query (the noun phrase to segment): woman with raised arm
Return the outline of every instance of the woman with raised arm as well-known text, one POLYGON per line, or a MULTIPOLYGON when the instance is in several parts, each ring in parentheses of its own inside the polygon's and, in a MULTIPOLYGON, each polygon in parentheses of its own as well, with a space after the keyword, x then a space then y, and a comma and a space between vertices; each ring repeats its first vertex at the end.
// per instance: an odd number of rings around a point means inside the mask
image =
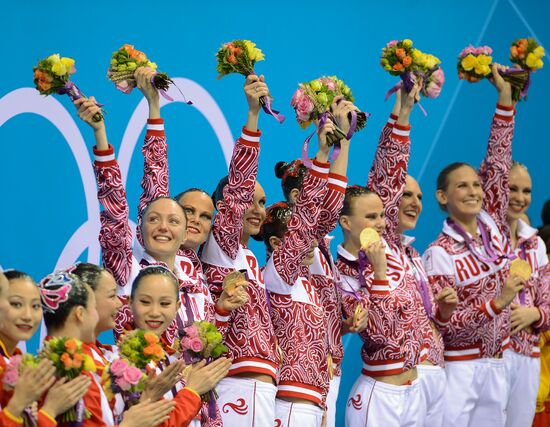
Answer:
MULTIPOLYGON (((444 369, 443 346, 439 325, 444 325, 450 317, 458 302, 456 291, 448 286, 434 297, 419 253, 412 245, 414 238, 403 233, 414 229, 422 211, 422 194, 419 184, 411 175, 407 174, 399 207, 397 231, 401 237, 402 251, 409 269, 413 274, 418 289, 422 297, 423 308, 431 323, 431 330, 426 337, 425 350, 417 367, 417 371, 424 398, 426 414, 424 426, 429 427, 439 427, 443 425, 443 402, 446 380, 444 369)), ((380 142, 375 156, 381 159, 397 148, 392 146, 392 141, 387 132, 383 132, 383 137, 380 142)), ((401 90, 396 93, 395 104, 387 125, 392 126, 399 117, 401 105, 401 90)))
MULTIPOLYGON (((284 201, 269 207, 267 218, 263 226, 262 236, 267 247, 268 261, 264 270, 265 283, 270 295, 271 315, 281 355, 281 362, 276 403, 276 425, 289 426, 299 423, 305 427, 316 427, 321 424, 329 388, 329 356, 330 352, 326 319, 326 308, 322 303, 319 291, 312 283, 312 269, 319 238, 324 238, 331 227, 330 220, 334 228, 347 182, 346 173, 349 148, 349 141, 341 140, 341 153, 329 172, 328 155, 330 150, 325 137, 336 128, 329 119, 319 131, 319 149, 311 167, 305 174, 302 187, 292 207, 284 201)), ((350 102, 339 107, 345 117, 353 107, 350 102)))
POLYGON ((410 93, 402 93, 404 99, 396 122, 387 124, 382 132, 380 145, 369 176, 368 188, 355 186, 347 190, 340 221, 344 236, 344 242, 338 249, 337 265, 342 276, 342 289, 345 312, 348 317, 364 309, 368 309, 368 321, 366 329, 360 335, 364 343, 362 348, 363 370, 351 391, 346 412, 346 426, 354 426, 360 424, 370 426, 424 426, 425 408, 416 369, 427 352, 426 337, 430 332, 429 321, 422 306, 422 298, 409 263, 406 259, 398 230, 398 214, 406 178, 409 153, 409 116, 413 108, 421 83, 417 81, 410 93), (371 228, 371 242, 361 243, 360 234, 367 227, 371 228))
POLYGON ((520 291, 511 305, 511 329, 510 346, 503 354, 508 367, 510 390, 506 412, 507 412, 506 427, 514 427, 527 426, 531 424, 535 414, 537 393, 540 380, 540 339, 541 333, 550 329, 550 267, 546 253, 547 249, 543 241, 538 235, 537 229, 533 228, 522 219, 531 203, 532 182, 526 166, 520 163, 513 162, 509 175, 509 203, 507 219, 509 226, 511 249, 519 259, 527 262, 529 267, 526 273, 527 279, 524 290, 520 291))
MULTIPOLYGON (((183 266, 176 261, 176 254, 186 238, 186 216, 180 205, 169 197, 168 182, 167 148, 163 120, 160 116, 160 107, 158 90, 151 84, 152 70, 143 67, 136 70, 136 78, 138 86, 148 101, 149 111, 145 140, 142 150, 144 157, 144 173, 142 181, 143 192, 138 207, 138 243, 133 249, 131 229, 128 222, 129 214, 125 191, 122 185, 119 167, 114 155, 114 150, 107 140, 104 121, 94 123, 92 119, 98 108, 93 98, 88 99, 82 98, 76 101, 79 117, 93 128, 96 141, 94 166, 98 183, 98 196, 104 207, 101 217, 100 243, 102 247, 105 268, 111 272, 119 286, 118 293, 123 303, 116 323, 115 332, 117 336, 123 331, 125 325, 131 324, 131 313, 127 305, 129 285, 142 267, 157 262, 164 262, 180 278, 183 320, 184 323, 190 323, 195 319, 187 319, 187 312, 192 313, 192 308, 198 304, 186 296, 188 277, 183 271, 183 266)), ((233 308, 233 303, 224 304, 227 299, 224 295, 220 302, 221 310, 225 313, 233 308)), ((176 323, 168 337, 169 342, 173 340, 176 323)))
POLYGON ((453 287, 458 295, 459 303, 450 320, 442 329, 447 387, 444 399, 444 426, 482 425, 487 426, 504 426, 506 417, 506 406, 509 388, 506 369, 502 354, 510 333, 510 305, 524 285, 524 280, 518 276, 509 274, 508 224, 507 217, 509 192, 508 179, 511 163, 511 144, 513 135, 515 109, 512 101, 510 84, 504 81, 499 73, 500 65, 493 64, 493 77, 498 93, 498 103, 491 127, 487 152, 479 173, 467 163, 454 163, 444 168, 438 176, 436 196, 439 204, 448 215, 441 233, 423 255, 423 260, 432 288, 436 294, 446 287, 453 287))
POLYGON ((214 195, 214 201, 218 212, 210 235, 203 248, 201 257, 211 292, 216 300, 223 292, 223 282, 228 273, 240 270, 246 274, 248 299, 243 306, 226 314, 228 329, 224 342, 233 361, 228 377, 221 381, 217 388, 224 424, 230 425, 272 427, 275 413, 275 383, 279 358, 276 353, 274 333, 270 318, 264 282, 256 257, 248 248, 248 242, 251 236, 258 234, 265 217, 265 194, 260 184, 256 181, 261 133, 258 128, 259 100, 261 96, 267 96, 269 92, 262 76, 249 75, 246 80, 244 88, 249 108, 248 119, 234 148, 228 176, 220 181, 214 195))
MULTIPOLYGON (((343 357, 342 332, 360 332, 366 326, 367 314, 366 310, 362 312, 360 317, 356 319, 350 318, 343 323, 342 319, 341 298, 338 289, 338 273, 335 267, 330 250, 331 237, 327 236, 336 226, 343 203, 344 195, 339 186, 332 183, 348 182, 345 176, 346 166, 338 168, 338 163, 347 161, 349 141, 345 141, 340 150, 345 150, 335 161, 333 170, 329 175, 329 184, 326 196, 320 208, 319 219, 315 237, 319 245, 315 250, 313 262, 309 268, 311 277, 311 283, 319 298, 324 311, 325 326, 329 348, 329 370, 330 384, 326 400, 326 427, 334 427, 336 415, 336 404, 338 397, 341 374, 341 365, 343 357), (336 171, 343 170, 340 174, 336 171)), ((298 195, 302 189, 304 180, 308 170, 301 160, 295 160, 291 163, 279 162, 275 167, 276 176, 281 179, 283 193, 288 204, 292 207, 296 202, 298 195)), ((349 129, 348 113, 357 108, 350 102, 336 99, 332 109, 334 115, 341 129, 345 134, 349 129)))

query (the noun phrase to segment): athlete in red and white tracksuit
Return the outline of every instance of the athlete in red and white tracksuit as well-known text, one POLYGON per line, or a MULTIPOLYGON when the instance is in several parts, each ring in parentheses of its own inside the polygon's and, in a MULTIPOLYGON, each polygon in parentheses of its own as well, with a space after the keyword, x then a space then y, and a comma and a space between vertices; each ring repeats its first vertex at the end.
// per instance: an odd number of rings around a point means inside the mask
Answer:
POLYGON ((232 425, 272 427, 274 416, 277 372, 278 362, 273 327, 270 319, 264 281, 257 259, 251 250, 241 243, 244 214, 253 202, 258 165, 261 132, 243 128, 241 136, 235 145, 228 175, 229 181, 223 191, 224 198, 218 205, 218 210, 211 233, 202 250, 201 260, 214 300, 222 293, 223 278, 231 271, 245 271, 249 285, 247 289, 248 301, 241 307, 232 311, 226 318, 227 328, 224 343, 229 349, 229 356, 234 360, 228 376, 219 383, 216 389, 219 395, 218 402, 225 425, 232 425), (253 379, 257 375, 264 375, 271 379, 273 383, 253 379))
MULTIPOLYGON (((425 339, 425 351, 422 355, 421 362, 417 367, 417 371, 424 398, 426 415, 424 425, 428 427, 438 427, 442 425, 443 419, 443 398, 445 389, 446 379, 443 367, 443 342, 437 325, 447 323, 441 317, 435 303, 435 299, 428 280, 420 255, 412 245, 415 238, 401 234, 401 246, 405 256, 404 258, 413 274, 417 287, 424 295, 422 300, 425 312, 429 319, 431 328, 425 339)), ((400 147, 391 147, 395 139, 390 138, 391 130, 398 118, 399 110, 401 102, 400 97, 396 97, 396 105, 382 133, 375 156, 375 161, 379 164, 383 163, 383 158, 391 154, 400 147)), ((420 189, 408 183, 415 180, 408 176, 403 190, 410 193, 406 196, 410 198, 419 196, 412 193, 420 189)), ((414 227, 410 220, 402 222, 400 213, 398 229, 401 233, 414 227)), ((400 210, 411 208, 410 203, 402 199, 400 210)), ((421 209, 421 200, 417 200, 420 207, 419 216, 421 209)))
POLYGON ((510 386, 510 392, 506 409, 507 414, 506 427, 519 427, 531 424, 535 414, 537 393, 540 380, 540 333, 550 329, 550 266, 546 252, 546 246, 542 240, 537 234, 537 230, 531 227, 519 218, 517 224, 517 240, 514 252, 516 256, 529 262, 532 272, 530 279, 526 283, 524 290, 517 295, 514 304, 521 307, 530 307, 538 309, 540 319, 510 337, 509 345, 505 345, 504 357, 508 370, 510 386))
POLYGON ((342 245, 338 249, 337 267, 341 273, 344 310, 347 317, 352 316, 359 301, 369 311, 368 327, 359 335, 364 343, 362 348, 363 370, 351 391, 346 410, 346 426, 360 425, 375 426, 397 425, 402 426, 422 426, 425 413, 421 391, 414 370, 426 355, 425 338, 430 332, 430 325, 422 306, 422 301, 414 276, 401 245, 400 235, 396 231, 398 224, 398 211, 406 175, 406 170, 409 154, 409 126, 386 125, 381 138, 389 131, 392 142, 385 153, 375 158, 369 178, 369 187, 379 195, 382 201, 387 220, 386 230, 384 235, 387 265, 386 280, 374 280, 372 266, 369 261, 363 271, 366 288, 361 285, 359 279, 359 262, 357 256, 349 252, 342 245), (398 385, 377 381, 376 377, 406 374, 410 374, 413 383, 398 385))
POLYGON ((511 163, 511 145, 514 127, 514 108, 498 105, 492 122, 487 154, 480 170, 481 185, 485 194, 484 209, 477 215, 479 236, 474 244, 483 255, 484 261, 479 258, 479 252, 473 253, 462 236, 450 225, 449 218, 445 221, 442 232, 423 255, 423 262, 435 294, 448 285, 457 291, 459 303, 448 324, 441 329, 445 347, 444 353, 447 382, 444 422, 446 426, 485 425, 503 426, 505 421, 505 409, 508 393, 508 386, 505 366, 502 357, 503 346, 508 338, 510 314, 509 307, 499 311, 495 302, 508 275, 507 229, 506 214, 508 203, 508 176, 511 163), (498 257, 493 263, 489 261, 489 254, 482 250, 482 230, 488 235, 488 245, 498 257))
POLYGON ((334 226, 343 198, 347 179, 339 175, 329 174, 329 164, 315 161, 306 176, 280 247, 276 248, 266 264, 264 275, 270 295, 273 322, 278 342, 282 352, 282 361, 277 394, 276 415, 276 424, 283 426, 320 426, 329 386, 329 344, 327 339, 326 308, 322 303, 319 292, 312 283, 311 267, 301 265, 304 259, 311 250, 313 241, 320 236, 324 237, 334 226), (296 402, 295 399, 305 400, 313 404, 296 402), (325 224, 320 228, 319 223, 325 224))

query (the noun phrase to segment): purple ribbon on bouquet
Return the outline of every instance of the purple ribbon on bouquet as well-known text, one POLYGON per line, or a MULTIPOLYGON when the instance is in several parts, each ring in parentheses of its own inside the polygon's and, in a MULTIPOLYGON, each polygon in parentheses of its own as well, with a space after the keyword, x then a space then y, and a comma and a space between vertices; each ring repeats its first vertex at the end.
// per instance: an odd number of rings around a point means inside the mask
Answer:
MULTIPOLYGON (((84 95, 80 90, 75 83, 69 81, 61 88, 56 91, 57 94, 67 94, 73 102, 80 98, 84 97, 84 95)), ((96 102, 95 105, 99 107, 103 106, 104 105, 96 102)))
MULTIPOLYGON (((400 75, 401 81, 396 84, 386 92, 385 101, 389 100, 389 97, 403 87, 406 92, 410 92, 413 88, 414 84, 412 77, 413 74, 419 76, 423 78, 423 85, 425 85, 428 77, 439 67, 435 67, 426 74, 419 72, 405 72, 400 75)), ((427 112, 421 104, 420 102, 416 102, 418 106, 424 115, 424 116, 428 116, 427 112)))
POLYGON ((25 426, 32 427, 37 427, 37 421, 35 417, 31 408, 29 407, 28 407, 24 409, 23 414, 24 421, 23 425, 25 426))
POLYGON ((85 409, 84 400, 80 399, 77 403, 75 407, 76 419, 75 421, 68 422, 69 427, 82 427, 85 416, 85 409))
POLYGON ((429 319, 433 319, 433 310, 430 297, 427 283, 423 276, 422 272, 418 270, 415 264, 413 259, 409 256, 409 260, 411 264, 413 272, 417 282, 417 286, 421 297, 424 308, 429 319))
MULTIPOLYGON (((156 73, 152 75, 150 80, 152 85, 158 90, 162 97, 169 101, 174 101, 174 99, 170 96, 167 93, 164 89, 157 88, 155 84, 154 79, 158 72, 156 72, 156 73)), ((174 82, 170 80, 171 84, 175 86, 182 96, 186 104, 191 105, 194 103, 192 101, 188 101, 183 93, 180 89, 174 82)))
MULTIPOLYGON (((311 168, 312 164, 308 154, 309 143, 316 132, 323 127, 327 120, 329 113, 324 111, 319 117, 319 123, 315 130, 305 139, 302 148, 302 162, 306 167, 311 168)), ((329 157, 330 160, 334 160, 339 157, 340 150, 340 146, 335 144, 332 152, 329 157)), ((350 124, 350 130, 345 138, 349 139, 355 130, 357 121, 356 114, 355 115, 355 124, 353 128, 353 132, 351 132, 352 129, 350 124)), ((352 118, 353 121, 353 115, 352 118)))
MULTIPOLYGON (((524 287, 519 293, 519 298, 521 306, 526 304, 526 292, 524 287)), ((527 257, 526 253, 525 242, 522 242, 521 247, 521 253, 520 258, 525 261, 527 261, 527 257)))
MULTIPOLYGON (((521 98, 525 98, 527 96, 531 81, 531 72, 528 71, 520 68, 510 68, 506 70, 501 70, 500 69, 499 74, 503 76, 510 75, 519 74, 523 73, 527 71, 528 75, 525 85, 521 88, 520 96, 521 98)), ((491 75, 488 78, 490 82, 494 85, 494 80, 491 75)))
POLYGON ((501 258, 515 259, 515 255, 511 254, 499 255, 495 253, 492 247, 484 225, 481 220, 477 217, 477 223, 482 239, 484 249, 488 256, 485 256, 478 248, 470 236, 461 226, 448 217, 447 221, 448 225, 458 234, 463 238, 468 248, 478 260, 484 263, 492 263, 501 258))
POLYGON ((263 99, 263 103, 262 107, 263 111, 272 116, 281 124, 285 121, 285 116, 281 114, 278 110, 274 110, 272 107, 271 100, 268 96, 263 96, 262 99, 263 99))

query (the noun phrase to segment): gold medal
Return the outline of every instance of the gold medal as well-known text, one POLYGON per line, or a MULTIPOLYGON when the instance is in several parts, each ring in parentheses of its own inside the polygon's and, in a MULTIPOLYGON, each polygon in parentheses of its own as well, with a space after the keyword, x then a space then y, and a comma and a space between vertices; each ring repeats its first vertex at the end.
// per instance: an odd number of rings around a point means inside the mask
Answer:
POLYGON ((377 231, 373 228, 367 227, 362 230, 360 234, 360 242, 361 246, 363 249, 367 249, 370 244, 373 243, 378 242, 381 240, 380 236, 377 231))
POLYGON ((222 288, 229 296, 233 296, 237 290, 238 287, 245 285, 248 283, 244 274, 238 271, 234 271, 226 275, 223 282, 222 288))
POLYGON ((516 275, 521 278, 525 281, 529 280, 530 276, 531 276, 532 272, 530 265, 528 262, 520 258, 516 258, 511 262, 510 267, 510 275, 516 275))
POLYGON ((331 355, 329 352, 328 359, 328 368, 329 378, 332 380, 334 376, 334 371, 333 360, 331 355))
POLYGON ((361 303, 359 303, 356 307, 353 317, 353 324, 354 326, 357 322, 360 315, 362 314, 363 310, 361 303))

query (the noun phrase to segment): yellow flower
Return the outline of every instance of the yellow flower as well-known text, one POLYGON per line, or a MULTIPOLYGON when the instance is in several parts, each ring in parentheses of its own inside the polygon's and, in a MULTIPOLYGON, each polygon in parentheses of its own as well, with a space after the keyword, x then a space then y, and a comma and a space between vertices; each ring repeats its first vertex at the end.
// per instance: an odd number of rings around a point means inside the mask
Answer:
POLYGON ((251 60, 257 62, 263 60, 264 60, 264 56, 261 50, 255 47, 257 45, 256 44, 248 40, 243 40, 248 56, 251 60))
POLYGON ((47 58, 47 61, 53 64, 61 61, 60 56, 59 54, 53 54, 47 58))
POLYGON ((67 70, 64 64, 60 61, 56 62, 54 62, 52 66, 52 72, 58 76, 62 76, 66 74, 67 72, 67 70))
POLYGON ((408 39, 404 39, 402 42, 403 47, 408 48, 412 47, 413 43, 412 40, 408 39))
POLYGON ((481 55, 477 56, 477 64, 480 65, 490 65, 492 62, 492 56, 484 55, 481 55))
POLYGON ((467 56, 462 59, 461 64, 463 69, 467 71, 471 71, 477 64, 477 60, 476 57, 471 54, 468 54, 467 56))
POLYGON ((152 68, 150 69, 156 70, 157 68, 157 64, 153 62, 148 61, 147 63, 147 67, 152 68))
POLYGON ((96 372, 96 365, 94 361, 90 356, 86 355, 84 355, 84 370, 90 372, 96 372))
POLYGON ((74 59, 66 57, 62 57, 64 58, 61 58, 61 61, 68 71, 72 70, 74 66, 75 62, 74 59))
POLYGON ((321 90, 322 88, 322 84, 319 80, 315 80, 311 82, 310 85, 313 90, 317 92, 321 90))
POLYGON ((538 46, 538 47, 534 49, 533 53, 536 57, 541 58, 545 55, 545 52, 543 47, 542 46, 538 46))
POLYGON ((536 68, 538 58, 532 52, 528 54, 526 58, 526 64, 529 68, 534 69, 536 68))
POLYGON ((478 63, 475 67, 475 72, 479 75, 485 76, 490 74, 491 73, 491 69, 488 65, 480 64, 478 63))
POLYGON ((431 69, 440 63, 440 60, 436 57, 435 56, 430 54, 426 54, 425 56, 425 60, 424 65, 427 67, 425 68, 431 69))

